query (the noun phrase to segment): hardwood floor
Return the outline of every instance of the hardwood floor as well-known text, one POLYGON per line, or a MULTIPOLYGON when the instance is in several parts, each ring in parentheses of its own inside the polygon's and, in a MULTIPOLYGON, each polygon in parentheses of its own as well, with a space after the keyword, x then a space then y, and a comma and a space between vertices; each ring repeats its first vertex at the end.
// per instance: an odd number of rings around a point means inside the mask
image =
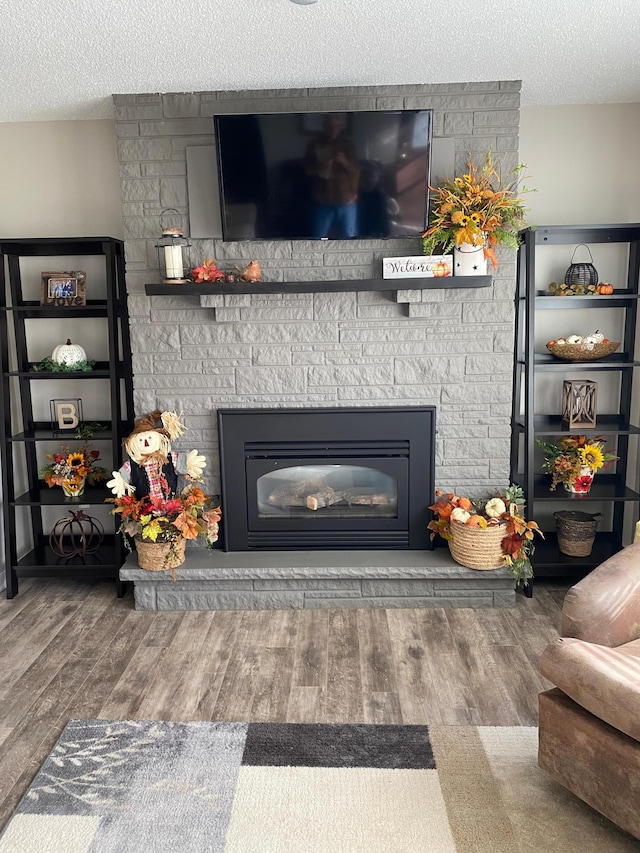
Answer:
POLYGON ((80 718, 387 723, 462 725, 536 725, 538 692, 548 686, 535 667, 544 646, 558 635, 564 588, 537 586, 533 600, 518 596, 515 609, 338 610, 156 613, 134 611, 132 598, 116 599, 113 584, 81 584, 57 580, 23 580, 18 598, 0 601, 0 826, 4 825, 67 721, 80 718))

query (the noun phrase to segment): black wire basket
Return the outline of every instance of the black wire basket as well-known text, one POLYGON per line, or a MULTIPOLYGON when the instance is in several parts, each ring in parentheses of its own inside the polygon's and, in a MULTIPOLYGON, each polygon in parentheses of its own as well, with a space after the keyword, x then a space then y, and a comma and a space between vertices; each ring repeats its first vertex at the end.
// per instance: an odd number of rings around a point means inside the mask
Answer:
POLYGON ((593 259, 589 247, 585 244, 579 244, 574 250, 569 268, 566 270, 564 281, 566 285, 581 285, 585 287, 598 284, 598 273, 593 263, 593 259), (580 262, 574 262, 575 254, 580 247, 584 247, 589 254, 590 263, 580 262))

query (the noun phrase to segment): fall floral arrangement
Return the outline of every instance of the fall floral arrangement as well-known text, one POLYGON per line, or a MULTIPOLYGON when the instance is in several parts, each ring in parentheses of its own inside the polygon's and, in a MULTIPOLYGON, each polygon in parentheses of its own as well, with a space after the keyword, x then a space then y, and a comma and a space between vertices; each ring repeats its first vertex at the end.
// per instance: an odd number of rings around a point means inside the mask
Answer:
POLYGON ((139 537, 154 543, 170 543, 167 560, 179 540, 202 540, 210 547, 218 538, 218 526, 221 516, 220 508, 213 505, 213 499, 205 494, 199 486, 189 481, 179 494, 172 495, 166 479, 161 476, 162 497, 147 496, 137 499, 134 494, 113 498, 106 501, 115 505, 112 514, 120 516, 121 521, 119 529, 128 550, 132 550, 128 537, 139 537))
POLYGON ((436 492, 437 502, 429 507, 437 517, 428 523, 428 528, 432 531, 431 540, 437 534, 449 542, 453 540, 456 526, 484 530, 497 528, 504 534, 500 542, 503 563, 511 571, 517 582, 521 582, 526 586, 533 574, 530 559, 535 550, 534 534, 544 535, 535 521, 526 521, 524 517, 525 502, 522 487, 512 484, 502 493, 486 499, 472 499, 451 493, 436 492))
POLYGON ((570 435, 562 438, 556 443, 544 442, 536 439, 536 443, 542 448, 544 455, 543 470, 552 475, 551 491, 555 490, 557 485, 561 483, 576 493, 585 493, 589 491, 593 478, 593 473, 601 468, 606 467, 619 457, 604 450, 605 442, 600 435, 588 441, 586 435, 570 435), (591 469, 590 473, 584 469, 591 469))
POLYGON ((527 209, 519 195, 531 191, 524 186, 518 191, 518 181, 524 166, 520 165, 515 168, 512 178, 504 184, 495 166, 490 150, 481 169, 468 160, 466 173, 451 180, 445 180, 441 187, 429 187, 435 194, 435 201, 430 218, 430 226, 423 235, 423 252, 429 256, 437 251, 445 253, 455 246, 467 243, 477 246, 484 246, 484 256, 492 261, 494 270, 498 264, 494 250, 496 246, 518 248, 518 231, 524 226, 527 209))
POLYGON ((88 485, 92 485, 106 478, 107 470, 95 464, 101 458, 98 450, 89 450, 87 446, 71 451, 68 446, 62 445, 63 453, 47 454, 45 459, 50 460, 40 470, 39 474, 43 478, 50 488, 57 485, 61 486, 67 483, 78 486, 84 479, 88 485))

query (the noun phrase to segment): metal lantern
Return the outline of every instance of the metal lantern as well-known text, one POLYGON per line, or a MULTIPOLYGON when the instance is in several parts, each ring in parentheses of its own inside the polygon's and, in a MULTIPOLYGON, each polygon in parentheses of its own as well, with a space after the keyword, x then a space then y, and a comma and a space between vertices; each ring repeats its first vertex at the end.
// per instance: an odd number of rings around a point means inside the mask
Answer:
POLYGON ((182 220, 182 216, 176 209, 170 208, 162 211, 160 218, 160 225, 162 234, 156 245, 158 253, 158 262, 159 268, 163 273, 163 283, 172 284, 180 284, 188 281, 184 274, 185 266, 190 270, 190 258, 189 249, 191 244, 185 236, 182 226, 168 224, 169 218, 182 220), (168 214, 176 214, 170 218, 168 214))
POLYGON ((68 516, 57 521, 51 531, 49 538, 49 543, 53 551, 60 556, 67 558, 92 554, 98 550, 104 538, 104 529, 101 523, 95 518, 86 514, 81 509, 75 512, 70 512, 68 516))
POLYGON ((585 287, 598 285, 598 273, 593 263, 593 259, 590 249, 586 244, 579 244, 574 250, 570 265, 565 274, 565 284, 569 286, 573 284, 580 285, 585 287), (574 262, 576 253, 580 247, 585 247, 589 255, 590 262, 574 262))
POLYGON ((596 410, 597 382, 589 380, 564 380, 563 385, 562 408, 562 423, 570 429, 576 428, 589 429, 596 427, 596 410))

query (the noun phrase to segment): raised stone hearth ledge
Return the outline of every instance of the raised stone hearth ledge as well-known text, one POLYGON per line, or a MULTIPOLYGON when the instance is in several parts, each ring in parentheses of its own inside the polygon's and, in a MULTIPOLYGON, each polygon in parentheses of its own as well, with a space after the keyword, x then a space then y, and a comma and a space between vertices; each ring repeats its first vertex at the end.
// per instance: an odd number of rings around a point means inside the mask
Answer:
POLYGON ((445 548, 432 551, 291 551, 227 552, 192 549, 188 551, 186 563, 178 569, 176 583, 172 582, 170 572, 151 572, 137 568, 135 554, 129 557, 120 572, 120 580, 134 582, 135 610, 246 610, 344 608, 513 607, 515 603, 515 586, 513 576, 505 569, 478 571, 465 568, 454 562, 445 548))

